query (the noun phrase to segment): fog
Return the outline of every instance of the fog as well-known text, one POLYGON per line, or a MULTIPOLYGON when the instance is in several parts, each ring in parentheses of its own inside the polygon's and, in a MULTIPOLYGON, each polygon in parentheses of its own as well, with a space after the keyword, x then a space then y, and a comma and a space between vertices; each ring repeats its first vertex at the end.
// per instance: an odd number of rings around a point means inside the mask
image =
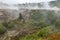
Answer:
POLYGON ((44 2, 54 1, 56 0, 32 0, 34 1, 30 0, 0 0, 2 2, 9 4, 14 4, 25 3, 33 3, 44 2))

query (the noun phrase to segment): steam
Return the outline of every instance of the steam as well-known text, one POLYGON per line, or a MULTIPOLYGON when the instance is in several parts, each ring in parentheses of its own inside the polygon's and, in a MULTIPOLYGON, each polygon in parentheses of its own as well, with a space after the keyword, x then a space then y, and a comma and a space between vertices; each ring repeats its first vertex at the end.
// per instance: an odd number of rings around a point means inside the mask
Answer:
MULTIPOLYGON (((59 11, 60 9, 59 8, 55 6, 53 7, 52 8, 49 4, 49 2, 45 2, 41 4, 44 6, 40 9, 43 9, 50 10, 59 11)), ((57 0, 55 0, 55 1, 56 1, 57 0)))
POLYGON ((44 8, 50 8, 50 7, 48 2, 44 2, 43 5, 44 8))

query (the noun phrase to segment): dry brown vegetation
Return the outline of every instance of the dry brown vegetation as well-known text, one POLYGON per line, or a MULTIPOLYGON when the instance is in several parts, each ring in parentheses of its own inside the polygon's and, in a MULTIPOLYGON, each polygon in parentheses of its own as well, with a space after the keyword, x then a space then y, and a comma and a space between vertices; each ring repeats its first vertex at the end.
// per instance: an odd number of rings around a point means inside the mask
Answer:
POLYGON ((54 33, 50 34, 47 38, 49 40, 60 40, 60 33, 54 33))

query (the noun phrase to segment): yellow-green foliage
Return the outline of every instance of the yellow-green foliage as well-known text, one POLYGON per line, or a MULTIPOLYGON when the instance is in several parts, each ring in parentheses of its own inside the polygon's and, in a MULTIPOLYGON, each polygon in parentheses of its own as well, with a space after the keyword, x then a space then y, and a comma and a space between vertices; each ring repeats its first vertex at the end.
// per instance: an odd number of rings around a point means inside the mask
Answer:
POLYGON ((41 29, 39 29, 36 33, 32 34, 28 34, 25 36, 19 39, 22 40, 42 40, 42 38, 47 37, 51 30, 51 26, 46 26, 48 27, 45 27, 41 29))
POLYGON ((39 38, 34 34, 30 35, 26 35, 25 37, 19 39, 22 40, 38 40, 39 38))
POLYGON ((50 33, 52 29, 51 26, 46 26, 48 27, 45 27, 41 29, 37 32, 38 37, 47 37, 49 33, 50 33))

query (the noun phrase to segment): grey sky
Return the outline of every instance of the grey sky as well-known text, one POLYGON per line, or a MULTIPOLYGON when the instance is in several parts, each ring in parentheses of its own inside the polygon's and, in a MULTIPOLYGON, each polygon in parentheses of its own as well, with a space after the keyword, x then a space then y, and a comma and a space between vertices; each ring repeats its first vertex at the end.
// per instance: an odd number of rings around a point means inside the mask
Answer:
POLYGON ((2 2, 10 4, 14 4, 23 3, 27 3, 25 2, 29 3, 30 1, 30 3, 34 2, 38 3, 36 2, 44 2, 53 1, 55 0, 0 0, 0 2, 2 2))

